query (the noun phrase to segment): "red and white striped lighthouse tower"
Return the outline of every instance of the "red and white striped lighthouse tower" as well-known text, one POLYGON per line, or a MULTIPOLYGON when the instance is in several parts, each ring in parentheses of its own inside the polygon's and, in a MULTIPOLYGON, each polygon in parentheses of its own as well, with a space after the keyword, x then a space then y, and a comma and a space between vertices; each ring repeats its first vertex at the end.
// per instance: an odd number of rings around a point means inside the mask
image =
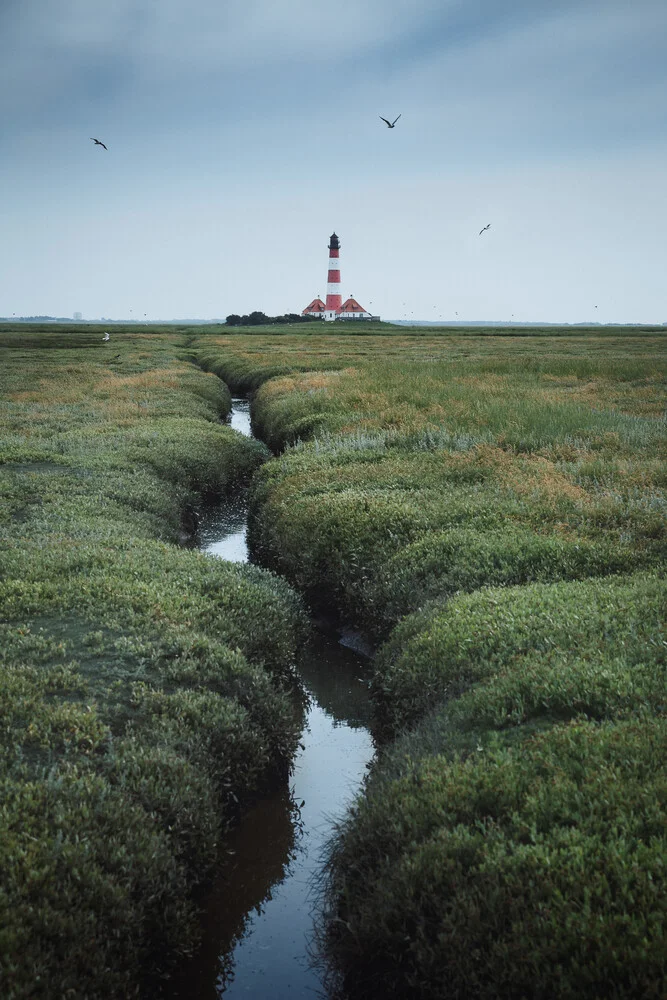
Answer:
POLYGON ((326 303, 318 296, 302 311, 301 315, 315 319, 324 319, 328 321, 345 320, 379 319, 379 316, 373 316, 351 296, 343 303, 341 292, 339 259, 340 245, 338 235, 334 232, 330 237, 329 248, 328 270, 326 303))
POLYGON ((339 238, 335 232, 330 236, 328 268, 327 289, 324 317, 325 320, 335 320, 340 311, 342 304, 342 297, 340 289, 339 245, 339 238))

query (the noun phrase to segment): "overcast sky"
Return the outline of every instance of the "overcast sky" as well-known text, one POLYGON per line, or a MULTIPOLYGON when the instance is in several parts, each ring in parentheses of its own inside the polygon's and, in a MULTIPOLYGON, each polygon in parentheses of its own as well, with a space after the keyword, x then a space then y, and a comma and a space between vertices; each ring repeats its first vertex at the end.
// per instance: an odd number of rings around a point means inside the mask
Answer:
POLYGON ((270 314, 301 310, 326 288, 327 242, 332 230, 341 238, 342 291, 384 318, 576 321, 667 322, 667 2, 661 0, 186 0, 0 0, 0 316, 82 313, 85 318, 211 318, 258 308, 270 314), (401 119, 390 131, 378 116, 397 117, 401 119), (91 135, 107 143, 108 152, 90 142, 91 135))

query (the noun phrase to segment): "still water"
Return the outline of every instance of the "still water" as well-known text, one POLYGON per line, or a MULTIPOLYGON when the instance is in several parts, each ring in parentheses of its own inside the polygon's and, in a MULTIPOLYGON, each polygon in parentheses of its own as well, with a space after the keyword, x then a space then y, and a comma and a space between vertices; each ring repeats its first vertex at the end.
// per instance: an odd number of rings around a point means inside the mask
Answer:
MULTIPOLYGON (((246 539, 247 525, 247 497, 246 490, 242 489, 223 500, 203 505, 199 511, 199 523, 196 539, 197 547, 222 559, 235 562, 248 562, 249 556, 246 539)), ((232 428, 247 436, 252 436, 249 400, 233 396, 229 422, 232 428)))
MULTIPOLYGON (((313 961, 313 911, 318 899, 318 878, 323 862, 323 848, 344 808, 357 791, 373 755, 368 692, 369 662, 359 651, 369 652, 353 631, 318 627, 298 669, 309 699, 306 723, 290 783, 257 803, 223 844, 221 866, 205 907, 205 939, 201 951, 174 980, 169 996, 197 1000, 236 1000, 281 1000, 327 996, 317 966, 313 961)), ((245 496, 241 493, 200 511, 197 546, 216 557, 236 561, 247 561, 245 496)), ((249 402, 234 398, 231 425, 250 436, 249 402)))

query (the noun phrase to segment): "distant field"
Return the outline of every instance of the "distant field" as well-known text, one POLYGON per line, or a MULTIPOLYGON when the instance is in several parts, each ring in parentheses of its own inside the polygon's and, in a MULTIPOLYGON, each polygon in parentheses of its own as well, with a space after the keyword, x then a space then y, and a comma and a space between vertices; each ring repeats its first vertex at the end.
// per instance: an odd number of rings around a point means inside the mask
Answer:
POLYGON ((667 336, 666 326, 559 326, 482 327, 398 325, 386 322, 366 322, 357 324, 353 321, 331 324, 319 321, 291 326, 285 323, 262 326, 228 327, 224 324, 216 325, 161 324, 79 323, 69 326, 64 323, 18 323, 0 322, 0 346, 14 346, 23 341, 47 347, 62 344, 64 338, 68 344, 95 346, 106 330, 113 336, 165 336, 170 337, 182 335, 207 338, 221 335, 233 337, 321 337, 350 338, 387 336, 408 338, 423 337, 440 337, 477 338, 570 337, 629 338, 651 336, 667 336))
POLYGON ((224 324, 217 331, 214 327, 192 328, 205 336, 218 333, 247 336, 285 335, 294 336, 323 335, 341 337, 354 337, 378 335, 429 336, 459 336, 470 337, 541 336, 548 337, 571 336, 619 336, 628 337, 667 333, 667 328, 663 325, 631 326, 542 326, 538 324, 531 326, 484 326, 436 325, 432 326, 401 324, 379 321, 343 321, 332 324, 320 321, 299 324, 292 327, 288 324, 276 324, 260 326, 243 326, 227 328, 224 324))

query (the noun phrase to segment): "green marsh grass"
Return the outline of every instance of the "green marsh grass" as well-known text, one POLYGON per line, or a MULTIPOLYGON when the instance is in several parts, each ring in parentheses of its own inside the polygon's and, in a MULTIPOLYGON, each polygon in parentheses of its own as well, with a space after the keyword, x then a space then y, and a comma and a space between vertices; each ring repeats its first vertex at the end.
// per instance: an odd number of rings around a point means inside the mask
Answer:
POLYGON ((251 487, 250 544, 258 559, 285 575, 314 602, 336 603, 344 617, 384 640, 376 657, 372 690, 384 741, 377 764, 330 846, 320 941, 344 996, 381 997, 663 997, 667 980, 664 928, 667 908, 663 868, 667 814, 664 767, 667 593, 664 578, 666 527, 665 331, 656 330, 433 331, 422 328, 356 337, 329 333, 201 337, 192 346, 199 361, 237 390, 253 392, 253 424, 277 456, 256 472, 251 487))
POLYGON ((608 571, 664 559, 665 387, 660 360, 665 337, 560 336, 548 341, 540 337, 405 336, 402 332, 393 337, 287 337, 211 338, 195 354, 233 386, 254 388, 253 423, 264 440, 283 454, 279 469, 271 462, 255 481, 256 504, 263 514, 254 519, 252 537, 258 554, 304 587, 334 590, 346 609, 354 607, 363 623, 375 629, 386 627, 386 611, 364 606, 365 594, 397 551, 428 533, 466 527, 487 530, 506 526, 618 547, 608 571))
POLYGON ((301 602, 286 583, 263 569, 224 563, 176 545, 192 528, 192 508, 201 494, 219 494, 247 479, 269 456, 266 447, 243 437, 220 422, 230 408, 230 393, 216 377, 196 370, 184 355, 182 333, 114 329, 106 345, 85 329, 2 332, 0 515, 0 852, 4 879, 0 896, 0 991, 6 1000, 73 995, 100 998, 152 995, 174 959, 196 946, 199 930, 192 890, 212 867, 221 835, 247 801, 273 778, 287 774, 301 727, 293 697, 293 664, 306 627, 301 602))
POLYGON ((331 603, 381 641, 372 688, 386 743, 372 774, 330 847, 323 943, 349 993, 364 997, 551 996, 663 997, 665 984, 664 799, 665 582, 665 333, 656 329, 433 330, 379 327, 331 332, 312 329, 115 329, 105 346, 98 330, 38 328, 0 332, 14 359, 3 388, 2 490, 3 732, 0 771, 9 805, 2 813, 11 912, 20 914, 6 945, 12 997, 50 996, 61 932, 79 941, 94 927, 96 948, 72 948, 72 962, 57 972, 62 992, 90 982, 89 996, 131 995, 139 990, 137 969, 158 971, 157 948, 184 949, 195 938, 186 885, 209 864, 222 823, 232 822, 238 799, 288 764, 298 728, 286 696, 303 621, 300 603, 286 583, 264 570, 228 566, 175 549, 196 496, 252 476, 250 542, 256 556, 315 600, 331 603), (253 425, 277 457, 219 424, 230 398, 221 378, 232 391, 252 392, 253 425), (24 972, 29 960, 40 975, 37 991, 24 972))
POLYGON ((666 971, 664 945, 665 760, 667 725, 664 716, 600 723, 583 720, 554 726, 525 740, 520 746, 483 747, 465 757, 430 756, 421 758, 410 773, 374 788, 352 808, 330 855, 330 915, 327 946, 336 956, 346 997, 485 997, 622 998, 663 996, 666 971))

